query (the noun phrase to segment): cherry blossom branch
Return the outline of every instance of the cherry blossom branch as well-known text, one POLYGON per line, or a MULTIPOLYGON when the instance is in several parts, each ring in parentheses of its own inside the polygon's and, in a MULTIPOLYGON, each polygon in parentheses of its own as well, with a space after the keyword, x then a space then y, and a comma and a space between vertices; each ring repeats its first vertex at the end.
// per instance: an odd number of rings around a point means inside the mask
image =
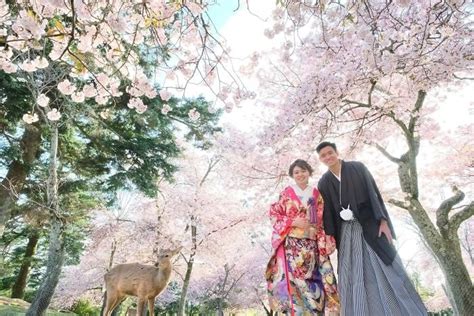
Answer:
POLYGON ((392 155, 384 148, 379 144, 377 143, 372 143, 372 145, 376 147, 381 153, 391 161, 397 164, 400 164, 402 161, 398 158, 397 158, 392 155))
POLYGON ((220 157, 215 157, 217 158, 212 158, 209 160, 208 167, 204 175, 199 183, 199 187, 202 187, 206 180, 209 175, 215 167, 220 161, 220 157))
POLYGON ((216 233, 233 227, 245 221, 244 219, 239 219, 227 225, 213 230, 207 233, 197 244, 197 246, 200 246, 207 238, 216 233))
POLYGON ((474 80, 474 77, 462 77, 455 74, 454 75, 453 74, 454 78, 461 80, 474 80))
POLYGON ((426 94, 426 92, 422 90, 421 90, 419 91, 418 92, 417 99, 415 103, 415 105, 412 111, 411 112, 411 117, 409 122, 408 129, 410 132, 412 135, 415 131, 416 124, 418 120, 420 113, 419 113, 422 106, 423 105, 426 94))
POLYGON ((74 4, 74 0, 70 0, 72 17, 72 21, 71 34, 67 44, 65 48, 58 58, 58 60, 61 60, 66 51, 69 51, 69 48, 71 44, 75 38, 76 24, 76 14, 74 4))

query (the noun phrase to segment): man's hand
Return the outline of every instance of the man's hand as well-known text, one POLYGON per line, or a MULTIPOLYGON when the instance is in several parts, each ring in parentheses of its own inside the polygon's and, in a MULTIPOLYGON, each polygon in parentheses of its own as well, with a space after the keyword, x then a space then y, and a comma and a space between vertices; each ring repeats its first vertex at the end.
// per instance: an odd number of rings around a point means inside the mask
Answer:
POLYGON ((299 217, 295 219, 292 224, 293 227, 296 227, 304 229, 308 229, 310 226, 310 225, 309 221, 305 218, 304 218, 299 217))
POLYGON ((382 219, 380 223, 379 232, 378 236, 381 237, 382 233, 385 234, 386 237, 390 244, 392 244, 393 239, 391 233, 390 229, 388 225, 387 221, 382 219))

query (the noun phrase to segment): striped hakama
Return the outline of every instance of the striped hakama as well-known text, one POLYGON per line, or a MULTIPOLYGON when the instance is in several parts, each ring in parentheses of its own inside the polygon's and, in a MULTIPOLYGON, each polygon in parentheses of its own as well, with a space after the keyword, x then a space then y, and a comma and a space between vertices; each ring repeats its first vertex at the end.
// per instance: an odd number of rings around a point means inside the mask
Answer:
POLYGON ((338 267, 340 296, 341 302, 341 316, 409 316, 427 315, 426 309, 406 273, 398 254, 390 266, 385 265, 364 239, 361 224, 356 220, 343 222, 338 267))

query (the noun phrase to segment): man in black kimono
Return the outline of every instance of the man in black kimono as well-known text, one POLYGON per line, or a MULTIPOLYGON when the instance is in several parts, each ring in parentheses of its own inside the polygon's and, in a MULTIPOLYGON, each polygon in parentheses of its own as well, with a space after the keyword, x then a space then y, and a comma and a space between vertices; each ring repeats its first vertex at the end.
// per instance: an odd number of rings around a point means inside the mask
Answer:
POLYGON ((419 296, 410 281, 392 243, 392 239, 395 235, 391 221, 377 186, 372 176, 368 170, 361 162, 340 160, 336 145, 329 142, 322 142, 316 149, 320 159, 329 169, 321 178, 318 184, 318 188, 324 200, 324 211, 323 216, 325 233, 335 237, 338 251, 338 264, 339 288, 341 299, 341 314, 347 316, 414 315, 426 315, 426 310, 419 296))

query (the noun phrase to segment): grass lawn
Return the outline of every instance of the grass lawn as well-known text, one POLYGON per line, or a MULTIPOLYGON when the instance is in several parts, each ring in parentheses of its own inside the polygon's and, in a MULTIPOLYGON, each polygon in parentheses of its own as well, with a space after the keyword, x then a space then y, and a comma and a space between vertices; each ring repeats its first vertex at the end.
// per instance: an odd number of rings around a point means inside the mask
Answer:
MULTIPOLYGON (((17 299, 13 300, 5 297, 0 297, 0 316, 20 316, 25 315, 28 307, 28 303, 17 299)), ((46 315, 51 316, 77 316, 73 313, 66 313, 48 310, 46 315)))

